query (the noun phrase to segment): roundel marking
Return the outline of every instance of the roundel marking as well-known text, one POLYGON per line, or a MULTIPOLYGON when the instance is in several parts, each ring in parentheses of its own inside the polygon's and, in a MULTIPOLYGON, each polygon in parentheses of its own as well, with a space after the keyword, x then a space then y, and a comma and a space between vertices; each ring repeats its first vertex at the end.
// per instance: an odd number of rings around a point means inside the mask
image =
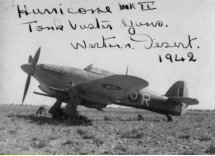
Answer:
POLYGON ((121 90, 122 88, 118 86, 111 84, 102 84, 103 87, 110 90, 121 90))

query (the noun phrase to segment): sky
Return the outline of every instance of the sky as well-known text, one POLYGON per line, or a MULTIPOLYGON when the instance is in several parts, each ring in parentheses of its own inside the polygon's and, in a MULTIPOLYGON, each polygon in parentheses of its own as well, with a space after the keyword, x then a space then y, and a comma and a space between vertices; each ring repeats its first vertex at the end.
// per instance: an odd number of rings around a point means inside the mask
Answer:
MULTIPOLYGON (((37 49, 41 46, 41 54, 38 63, 55 64, 80 68, 84 68, 90 64, 120 74, 125 74, 127 65, 129 68, 128 74, 140 77, 148 81, 149 85, 147 88, 161 95, 165 94, 169 87, 175 82, 179 80, 183 80, 187 82, 189 90, 189 96, 196 98, 200 101, 199 105, 192 106, 191 109, 215 109, 214 97, 215 97, 215 34, 215 1, 211 0, 174 0, 170 1, 164 0, 154 1, 154 3, 142 3, 148 1, 140 0, 129 1, 127 0, 67 0, 63 1, 55 0, 0 0, 0 92, 0 104, 20 104, 22 99, 25 83, 27 76, 20 68, 21 65, 27 63, 29 55, 34 55, 37 49), (112 45, 119 44, 122 48, 84 48, 74 49, 71 43, 74 45, 77 43, 83 44, 83 40, 88 44, 103 43, 102 37, 106 38, 105 42, 112 45), (40 10, 56 8, 58 14, 33 14, 32 9, 36 10, 39 8, 40 10), (187 48, 178 47, 165 48, 166 42, 173 46, 174 42, 188 45, 189 41, 191 42, 187 48), (90 23, 96 27, 96 19, 100 24, 99 29, 80 29, 80 25, 89 25, 90 23), (41 31, 41 27, 54 26, 59 26, 63 25, 63 31, 59 30, 49 30, 45 29, 41 31), (120 10, 119 4, 129 4, 129 10, 120 10), (19 18, 18 6, 21 11, 25 9, 24 4, 30 15, 22 13, 19 18), (176 54, 178 59, 184 56, 185 62, 175 61, 176 54), (160 26, 145 26, 150 22, 160 24, 160 26), (31 23, 32 32, 30 33, 29 24, 23 24, 35 21, 38 23, 31 23), (97 7, 104 12, 96 12, 92 13, 91 9, 96 10, 97 7), (131 48, 124 48, 127 43, 131 44, 131 48), (192 53, 194 61, 188 62, 192 53), (134 24, 142 22, 142 26, 138 27, 134 24), (76 23, 77 29, 73 30, 70 24, 74 27, 76 23), (168 59, 171 54, 173 62, 168 59), (160 55, 162 62, 158 61, 160 55), (131 20, 133 23, 134 28, 131 25, 131 20), (151 7, 151 11, 146 9, 151 7), (112 26, 105 29, 108 25, 112 26), (149 46, 153 43, 153 47, 149 46)), ((40 91, 38 88, 39 83, 33 78, 24 104, 42 105, 41 104, 51 105, 56 101, 53 99, 33 94, 33 91, 40 91)))

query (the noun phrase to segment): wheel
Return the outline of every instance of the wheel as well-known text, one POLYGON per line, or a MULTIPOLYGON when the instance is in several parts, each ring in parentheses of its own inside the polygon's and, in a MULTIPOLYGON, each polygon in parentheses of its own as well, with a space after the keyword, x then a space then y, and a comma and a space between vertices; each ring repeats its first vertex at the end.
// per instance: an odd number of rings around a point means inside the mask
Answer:
POLYGON ((59 108, 55 110, 52 114, 52 118, 55 119, 62 119, 63 118, 65 113, 64 113, 62 108, 59 108))

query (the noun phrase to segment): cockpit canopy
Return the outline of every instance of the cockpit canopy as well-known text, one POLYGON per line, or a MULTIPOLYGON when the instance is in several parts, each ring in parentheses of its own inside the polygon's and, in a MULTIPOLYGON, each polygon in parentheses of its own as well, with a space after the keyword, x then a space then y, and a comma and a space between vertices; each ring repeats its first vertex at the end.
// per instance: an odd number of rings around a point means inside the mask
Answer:
POLYGON ((106 70, 95 67, 91 64, 85 68, 84 69, 84 70, 92 73, 96 73, 97 74, 107 76, 115 74, 113 73, 112 73, 106 70))

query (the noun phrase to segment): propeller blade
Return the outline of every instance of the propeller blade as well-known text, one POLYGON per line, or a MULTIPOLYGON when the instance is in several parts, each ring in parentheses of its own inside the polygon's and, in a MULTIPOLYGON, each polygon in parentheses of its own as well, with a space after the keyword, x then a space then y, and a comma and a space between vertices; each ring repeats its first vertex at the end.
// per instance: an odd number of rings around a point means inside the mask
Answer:
POLYGON ((22 106, 25 99, 29 86, 31 79, 31 75, 29 73, 27 78, 25 87, 22 101, 22 106))
POLYGON ((28 63, 32 63, 33 62, 33 58, 30 54, 29 56, 28 63))
POLYGON ((36 66, 37 63, 39 58, 40 54, 41 47, 39 47, 34 57, 32 62, 33 66, 36 66))

